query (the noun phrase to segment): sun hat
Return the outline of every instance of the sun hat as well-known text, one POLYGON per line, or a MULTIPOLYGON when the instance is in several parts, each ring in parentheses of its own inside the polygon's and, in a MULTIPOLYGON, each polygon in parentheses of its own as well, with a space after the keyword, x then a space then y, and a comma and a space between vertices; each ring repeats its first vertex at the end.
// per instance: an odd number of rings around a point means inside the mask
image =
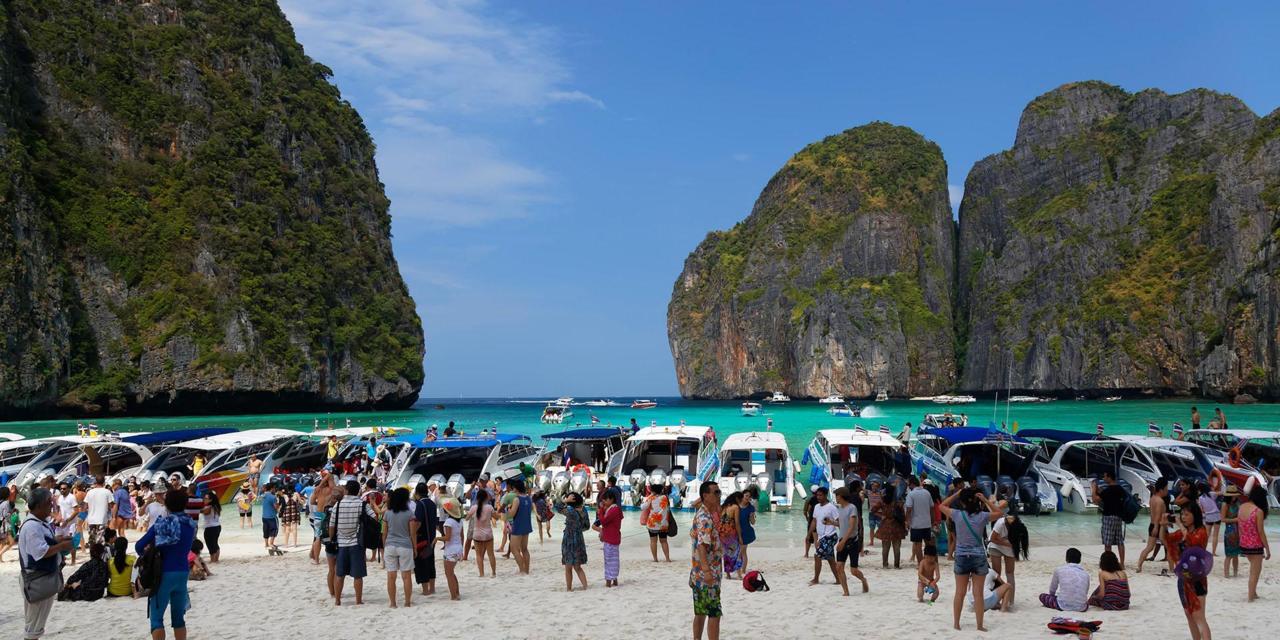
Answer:
POLYGON ((461 519, 462 515, 462 507, 456 499, 451 498, 447 498, 441 502, 441 508, 446 514, 455 519, 461 519))
POLYGON ((1214 562, 1213 557, 1207 550, 1199 547, 1190 547, 1182 553, 1175 569, 1175 574, 1187 579, 1197 579, 1207 577, 1212 571, 1214 562))
POLYGON ((1224 496, 1228 496, 1237 497, 1243 494, 1235 484, 1229 484, 1224 491, 1224 496))

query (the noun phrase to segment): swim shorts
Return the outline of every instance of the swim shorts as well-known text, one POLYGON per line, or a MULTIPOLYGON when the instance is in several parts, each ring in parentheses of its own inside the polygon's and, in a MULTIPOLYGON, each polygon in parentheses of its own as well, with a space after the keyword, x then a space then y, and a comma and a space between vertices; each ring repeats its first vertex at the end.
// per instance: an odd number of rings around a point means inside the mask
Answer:
POLYGON ((722 616, 720 586, 704 587, 694 586, 692 589, 695 616, 704 616, 718 618, 722 616))

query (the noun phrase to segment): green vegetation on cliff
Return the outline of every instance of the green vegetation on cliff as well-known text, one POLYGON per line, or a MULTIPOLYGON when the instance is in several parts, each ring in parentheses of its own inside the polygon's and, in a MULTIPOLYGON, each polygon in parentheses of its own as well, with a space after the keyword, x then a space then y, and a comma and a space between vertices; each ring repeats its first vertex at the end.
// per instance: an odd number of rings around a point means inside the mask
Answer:
POLYGON ((139 379, 139 358, 181 336, 196 345, 195 377, 226 386, 238 370, 275 371, 288 388, 304 371, 335 370, 348 352, 367 374, 393 383, 403 378, 415 389, 423 382, 421 325, 390 253, 388 204, 372 162, 373 146, 360 118, 328 80, 331 71, 307 58, 274 0, 199 0, 144 3, 109 3, 78 0, 8 0, 7 48, 35 58, 19 80, 30 101, 18 122, 35 193, 31 195, 66 262, 63 272, 84 282, 86 265, 100 261, 125 290, 124 300, 108 309, 122 327, 118 341, 97 345, 80 309, 73 317, 69 354, 44 354, 54 361, 72 359, 58 393, 84 398, 119 397, 139 379), (240 324, 252 332, 230 341, 240 324), (112 365, 98 362, 97 352, 106 354, 112 365))

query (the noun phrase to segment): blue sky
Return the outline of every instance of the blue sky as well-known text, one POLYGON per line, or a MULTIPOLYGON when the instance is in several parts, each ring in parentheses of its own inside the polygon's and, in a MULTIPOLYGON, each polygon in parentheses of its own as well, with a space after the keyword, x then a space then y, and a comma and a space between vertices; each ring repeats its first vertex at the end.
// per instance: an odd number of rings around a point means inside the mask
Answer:
POLYGON ((1153 86, 1171 93, 1202 86, 1238 96, 1261 115, 1280 107, 1280 8, 1268 4, 1170 3, 777 3, 486 2, 479 0, 281 0, 307 53, 335 71, 334 81, 362 115, 378 146, 377 163, 391 200, 395 253, 423 319, 427 340, 425 396, 674 395, 677 389, 666 336, 666 304, 685 257, 710 230, 728 228, 745 216, 769 177, 796 151, 814 140, 875 119, 911 126, 941 146, 948 163, 955 208, 965 175, 975 161, 1011 145, 1021 108, 1034 97, 1065 82, 1098 78, 1134 91, 1153 86))

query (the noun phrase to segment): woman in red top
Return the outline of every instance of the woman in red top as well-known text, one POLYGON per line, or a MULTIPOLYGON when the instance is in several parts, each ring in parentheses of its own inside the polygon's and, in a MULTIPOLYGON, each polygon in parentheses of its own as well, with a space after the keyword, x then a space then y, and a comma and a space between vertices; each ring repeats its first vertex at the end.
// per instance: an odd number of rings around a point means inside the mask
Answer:
MULTIPOLYGON (((1208 590, 1207 577, 1193 578, 1178 575, 1178 592, 1193 640, 1198 640, 1211 638, 1211 632, 1205 616, 1205 610, 1208 590)), ((1202 512, 1194 500, 1184 505, 1179 515, 1181 528, 1167 536, 1166 551, 1176 565, 1183 552, 1190 547, 1206 548, 1209 538, 1208 531, 1204 525, 1202 512)))
POLYGON ((620 564, 619 546, 621 541, 621 525, 623 517, 622 509, 615 503, 613 493, 603 492, 598 495, 598 519, 592 528, 599 533, 603 548, 605 587, 617 586, 620 564))

